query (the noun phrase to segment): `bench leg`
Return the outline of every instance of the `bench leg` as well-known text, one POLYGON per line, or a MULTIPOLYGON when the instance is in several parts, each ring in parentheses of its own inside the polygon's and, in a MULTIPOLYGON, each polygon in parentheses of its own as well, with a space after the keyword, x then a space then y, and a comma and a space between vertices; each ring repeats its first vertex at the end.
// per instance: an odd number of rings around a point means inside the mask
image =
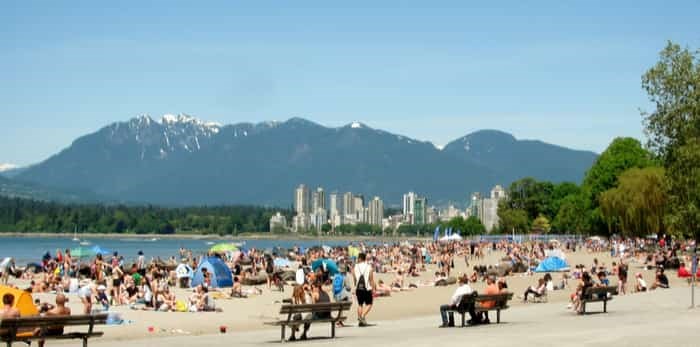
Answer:
POLYGON ((334 338, 335 338, 335 334, 336 326, 335 322, 331 322, 330 325, 331 323, 331 337, 334 338))
POLYGON ((464 327, 465 327, 465 314, 463 311, 461 314, 461 326, 464 327))
POLYGON ((283 325, 281 325, 281 342, 284 343, 285 341, 285 326, 283 325))
POLYGON ((497 324, 500 324, 500 310, 497 310, 497 324))
POLYGON ((88 347, 88 340, 87 338, 83 338, 83 347, 88 347))
POLYGON ((607 300, 602 301, 604 302, 603 312, 606 313, 607 311, 607 300))

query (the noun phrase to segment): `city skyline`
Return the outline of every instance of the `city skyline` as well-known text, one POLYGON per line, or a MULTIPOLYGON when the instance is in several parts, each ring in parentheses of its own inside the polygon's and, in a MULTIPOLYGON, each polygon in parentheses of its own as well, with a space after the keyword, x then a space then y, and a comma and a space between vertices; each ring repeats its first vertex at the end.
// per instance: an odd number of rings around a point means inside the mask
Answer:
POLYGON ((270 218, 270 229, 279 228, 284 228, 295 232, 313 230, 321 231, 325 228, 331 231, 340 226, 347 225, 366 224, 379 227, 383 230, 388 229, 395 229, 402 225, 426 225, 449 221, 457 217, 468 218, 472 216, 478 218, 488 232, 495 231, 499 224, 498 210, 500 201, 506 198, 507 194, 501 185, 496 185, 482 198, 481 192, 472 192, 466 202, 466 206, 463 210, 451 203, 446 206, 437 207, 429 204, 428 198, 410 191, 402 195, 402 207, 395 213, 389 213, 382 197, 376 196, 366 200, 363 194, 358 194, 348 191, 340 193, 335 190, 330 192, 327 202, 324 186, 317 186, 314 190, 302 182, 294 190, 293 215, 291 225, 287 225, 286 220, 278 212, 270 218))
POLYGON ((479 129, 500 129, 523 139, 535 139, 577 149, 601 152, 616 135, 643 138, 639 109, 650 108, 640 85, 640 77, 656 60, 667 39, 691 47, 700 46, 694 14, 700 11, 697 1, 672 7, 656 2, 633 2, 589 4, 527 4, 515 2, 498 6, 447 1, 438 5, 411 2, 398 5, 357 2, 351 5, 314 2, 300 5, 218 3, 207 6, 190 6, 156 2, 149 5, 133 2, 113 4, 114 10, 105 12, 101 4, 82 3, 71 6, 26 1, 0 3, 0 44, 4 47, 0 62, 7 70, 0 84, 1 122, 0 147, 18 149, 1 153, 0 163, 27 165, 37 163, 67 147, 72 141, 111 123, 143 114, 187 113, 217 123, 259 122, 300 116, 328 126, 340 126, 355 121, 439 145, 479 129))

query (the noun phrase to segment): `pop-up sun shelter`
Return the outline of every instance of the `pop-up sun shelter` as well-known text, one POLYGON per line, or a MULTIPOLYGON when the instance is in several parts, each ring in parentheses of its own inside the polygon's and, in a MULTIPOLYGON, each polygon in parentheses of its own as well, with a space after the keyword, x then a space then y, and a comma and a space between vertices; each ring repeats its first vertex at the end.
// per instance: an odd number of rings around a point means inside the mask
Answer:
POLYGON ((569 266, 566 261, 558 257, 554 256, 550 256, 542 261, 535 270, 535 272, 554 272, 565 271, 569 270, 569 266))
POLYGON ((202 258, 201 262, 194 273, 191 284, 193 287, 204 283, 204 278, 201 269, 206 268, 211 280, 211 287, 217 288, 222 287, 233 287, 233 277, 231 272, 227 265, 220 259, 216 257, 211 256, 202 258))
POLYGON ((34 316, 39 314, 33 301, 31 294, 25 291, 20 290, 5 286, 0 286, 0 298, 4 297, 5 294, 10 294, 14 296, 14 302, 13 307, 19 310, 22 317, 27 316, 34 316))

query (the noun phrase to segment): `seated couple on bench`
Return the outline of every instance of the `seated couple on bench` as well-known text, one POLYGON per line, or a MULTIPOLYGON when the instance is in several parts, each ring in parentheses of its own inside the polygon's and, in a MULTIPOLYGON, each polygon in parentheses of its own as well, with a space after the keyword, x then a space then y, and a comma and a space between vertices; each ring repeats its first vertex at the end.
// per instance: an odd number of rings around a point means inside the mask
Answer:
MULTIPOLYGON (((454 327, 454 311, 460 312, 468 312, 471 318, 467 323, 471 325, 482 324, 486 324, 490 323, 488 313, 488 309, 493 308, 497 303, 490 301, 482 301, 477 303, 470 301, 467 305, 462 304, 465 300, 462 299, 466 296, 474 295, 475 291, 468 284, 468 276, 464 275, 459 278, 459 286, 452 296, 449 304, 441 305, 440 310, 442 321, 441 328, 448 327, 454 327), (467 307, 460 307, 462 305, 467 307)), ((496 295, 501 293, 493 277, 487 277, 487 286, 484 293, 486 295, 496 295)))
MULTIPOLYGON (((20 313, 18 309, 14 308, 14 295, 8 293, 2 297, 4 308, 0 310, 0 321, 8 319, 20 318, 20 313)), ((63 294, 58 294, 56 297, 56 306, 43 313, 43 316, 47 317, 70 316, 72 311, 67 307, 65 305, 68 300, 63 294)), ((64 329, 61 325, 43 330, 38 328, 31 331, 20 331, 18 336, 27 337, 60 336, 64 334, 64 329)), ((44 346, 45 340, 39 340, 38 344, 40 347, 44 346)))

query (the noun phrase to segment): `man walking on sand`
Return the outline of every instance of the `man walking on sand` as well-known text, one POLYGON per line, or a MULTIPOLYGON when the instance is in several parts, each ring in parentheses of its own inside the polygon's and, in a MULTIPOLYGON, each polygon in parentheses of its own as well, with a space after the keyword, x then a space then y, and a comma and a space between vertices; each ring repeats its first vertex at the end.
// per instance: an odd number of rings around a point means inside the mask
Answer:
POLYGON ((367 314, 370 312, 373 302, 373 290, 376 286, 374 279, 374 275, 372 267, 367 261, 365 252, 358 255, 358 263, 354 266, 353 277, 355 283, 357 302, 358 300, 358 324, 360 327, 364 327, 368 326, 366 319, 367 314))

